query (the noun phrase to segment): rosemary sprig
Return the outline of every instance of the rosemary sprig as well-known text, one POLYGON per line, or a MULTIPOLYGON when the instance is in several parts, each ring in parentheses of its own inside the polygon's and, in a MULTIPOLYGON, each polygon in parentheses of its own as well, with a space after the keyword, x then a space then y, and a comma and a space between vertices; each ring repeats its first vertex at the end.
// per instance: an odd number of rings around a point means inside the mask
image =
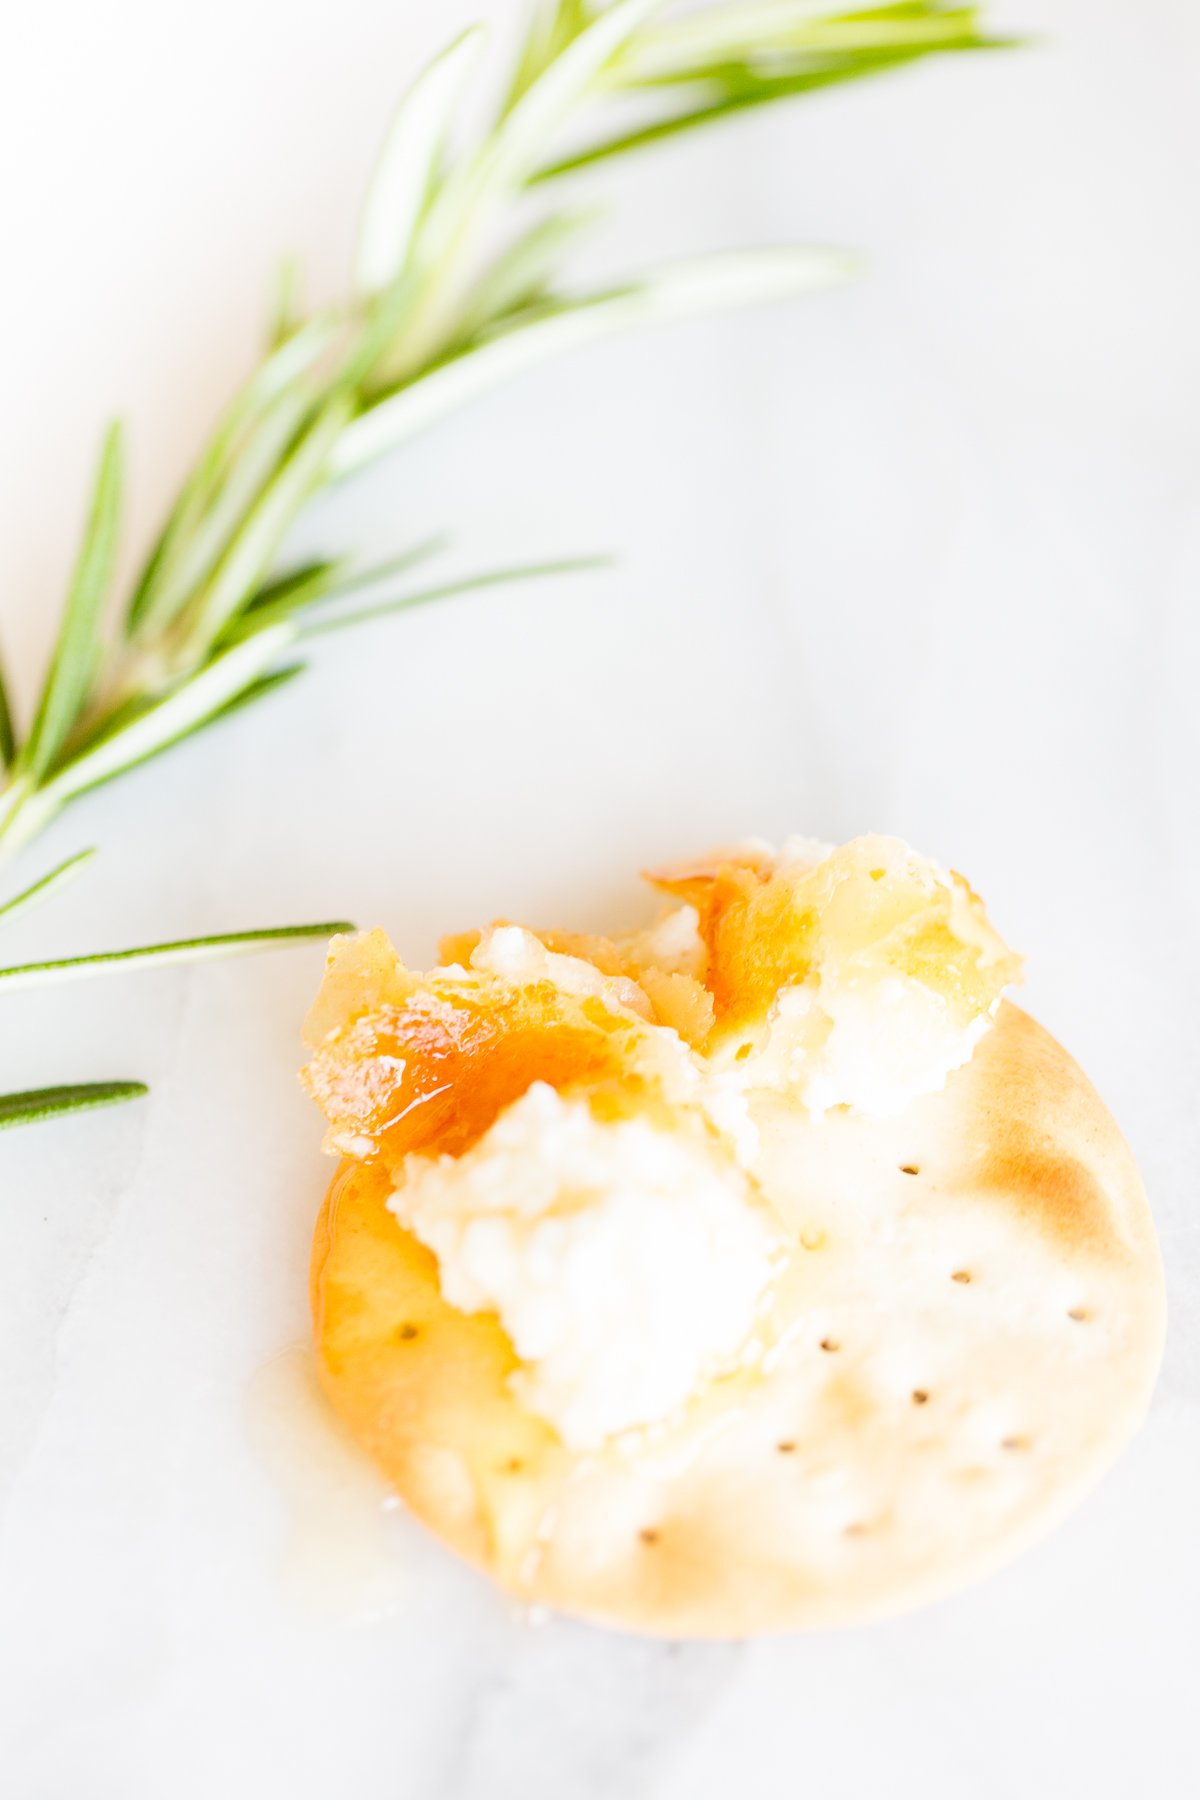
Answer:
MULTIPOLYGON (((29 730, 21 739, 0 683, 0 861, 12 856, 76 798, 271 692, 303 669, 287 655, 299 642, 333 628, 347 571, 330 561, 272 580, 272 566, 293 523, 317 490, 404 441, 477 393, 543 358, 635 325, 797 293, 844 277, 854 265, 840 250, 780 247, 691 259, 584 293, 563 284, 562 263, 590 220, 559 198, 567 174, 737 111, 936 53, 984 45, 976 9, 927 0, 897 0, 857 12, 822 0, 771 0, 682 8, 668 0, 542 0, 534 7, 508 84, 487 120, 471 134, 460 115, 487 40, 481 27, 462 33, 418 76, 396 113, 365 199, 351 291, 341 305, 301 320, 292 268, 280 280, 264 359, 223 414, 171 509, 153 551, 119 605, 115 629, 104 631, 104 609, 113 578, 122 490, 122 436, 116 426, 107 435, 57 645, 29 730)), ((448 593, 514 576, 486 575, 346 612, 340 623, 361 623, 448 593)))
MULTIPOLYGON (((347 606, 350 593, 407 575, 441 545, 426 543, 382 569, 356 572, 333 558, 275 574, 277 556, 299 514, 320 489, 400 444, 476 394, 544 358, 635 326, 799 293, 846 277, 854 259, 831 248, 775 247, 690 259, 582 292, 563 283, 563 262, 595 216, 561 200, 566 177, 738 111, 879 72, 930 54, 984 47, 976 9, 932 0, 893 0, 855 11, 824 0, 726 0, 682 7, 671 0, 537 0, 502 98, 473 132, 460 116, 486 40, 480 27, 461 34, 417 77, 394 117, 365 201, 350 292, 341 304, 305 319, 298 310, 295 268, 285 266, 274 299, 263 360, 221 416, 170 510, 153 550, 123 596, 113 596, 123 485, 122 430, 109 428, 57 640, 27 731, 19 732, 0 667, 0 862, 9 859, 77 798, 258 701, 305 670, 295 650, 323 635, 486 586, 589 566, 591 561, 532 565, 386 593, 377 600, 347 606)), ((234 933, 0 968, 1 989, 293 943, 349 927, 326 924, 234 933)), ((0 1096, 0 1128, 138 1096, 144 1085, 120 1080, 0 1096)), ((89 860, 83 851, 0 906, 0 923, 54 892, 89 860)))
POLYGON ((0 1130, 39 1122, 73 1113, 92 1110, 145 1096, 149 1089, 139 1081, 105 1081, 46 1088, 0 1096, 0 1130))
POLYGON ((189 963, 254 952, 273 947, 286 948, 297 942, 328 938, 355 929, 349 921, 336 921, 220 934, 0 968, 0 986, 9 990, 89 977, 119 969, 139 966, 189 963))

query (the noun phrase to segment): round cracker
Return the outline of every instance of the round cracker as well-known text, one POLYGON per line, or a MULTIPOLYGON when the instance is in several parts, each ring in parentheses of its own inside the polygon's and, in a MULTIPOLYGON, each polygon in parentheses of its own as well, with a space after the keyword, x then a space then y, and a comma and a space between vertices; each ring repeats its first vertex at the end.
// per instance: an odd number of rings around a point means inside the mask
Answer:
POLYGON ((674 1422, 590 1456, 569 1455, 548 1425, 522 1409, 507 1387, 516 1355, 493 1315, 464 1316, 441 1298, 434 1259, 385 1208, 392 1183, 379 1165, 347 1164, 334 1181, 317 1227, 312 1258, 312 1300, 321 1377, 334 1405, 410 1507, 437 1535, 526 1604, 550 1606, 600 1623, 659 1635, 725 1637, 840 1623, 892 1613, 958 1588, 1008 1558, 1057 1522, 1116 1455, 1143 1417, 1160 1358, 1166 1311, 1161 1266, 1149 1208, 1131 1153, 1096 1092, 1066 1052, 1026 1014, 1006 1003, 969 1064, 899 1118, 874 1122, 836 1113, 814 1127, 776 1100, 758 1103, 766 1190, 788 1224, 795 1246, 771 1316, 772 1340, 758 1367, 714 1383, 674 1422))

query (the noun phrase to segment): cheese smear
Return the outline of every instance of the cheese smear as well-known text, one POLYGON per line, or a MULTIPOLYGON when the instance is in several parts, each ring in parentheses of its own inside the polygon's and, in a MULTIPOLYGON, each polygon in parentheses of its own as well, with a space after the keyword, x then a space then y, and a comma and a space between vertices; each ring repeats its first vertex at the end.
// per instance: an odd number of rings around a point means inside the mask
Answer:
POLYGON ((574 1451, 595 1448, 614 1435, 661 1419, 688 1400, 706 1379, 738 1363, 771 1276, 775 1231, 739 1167, 702 1137, 680 1129, 664 1130, 641 1118, 598 1122, 586 1102, 535 1082, 462 1157, 410 1155, 388 1207, 436 1255, 444 1297, 465 1312, 496 1311, 523 1364, 511 1380, 519 1400, 551 1423, 574 1451))
POLYGON ((755 1187, 762 1160, 755 1106, 765 1095, 789 1101, 803 1130, 819 1132, 824 1114, 840 1108, 876 1118, 899 1113, 969 1060, 1018 964, 995 935, 967 885, 892 839, 865 838, 837 851, 808 839, 790 839, 779 854, 751 845, 761 871, 743 882, 744 903, 722 935, 705 937, 698 908, 683 904, 650 929, 622 941, 599 940, 607 973, 585 956, 558 953, 524 928, 502 925, 482 934, 464 965, 436 972, 449 982, 497 981, 513 989, 551 988, 614 1015, 633 1036, 639 1081, 658 1098, 654 1113, 598 1119, 583 1095, 535 1082, 462 1155, 407 1154, 388 1205, 398 1220, 435 1254, 444 1298, 466 1313, 495 1312, 520 1359, 510 1383, 516 1396, 579 1452, 672 1415, 710 1379, 744 1361, 775 1266, 779 1227, 755 1187), (748 1012, 714 1012, 712 1001, 726 969, 755 971, 776 956, 780 983, 748 1012))

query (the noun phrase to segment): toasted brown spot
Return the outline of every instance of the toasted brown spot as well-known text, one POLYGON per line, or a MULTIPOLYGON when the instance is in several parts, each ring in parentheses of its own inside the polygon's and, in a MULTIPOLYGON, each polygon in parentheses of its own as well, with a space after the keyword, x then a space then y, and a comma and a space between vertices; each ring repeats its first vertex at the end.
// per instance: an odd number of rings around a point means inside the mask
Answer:
POLYGON ((1092 1243, 1109 1236, 1111 1230, 1105 1193, 1094 1175, 1077 1159, 1052 1153, 1041 1147, 1031 1134, 1023 1143, 1015 1131, 1016 1146, 1010 1150, 994 1150, 981 1171, 980 1186, 1031 1214, 1040 1225, 1071 1241, 1092 1243))
POLYGON ((1086 1322, 1090 1320, 1092 1316, 1088 1310, 1082 1307, 1076 1307, 1068 1310, 1067 1317, 1076 1322, 1086 1322))
POLYGON ((791 1454, 796 1451, 797 1445, 795 1441, 781 1441, 776 1445, 777 1451, 781 1454, 791 1454))
POLYGON ((1115 1155, 1124 1161, 1128 1154, 1110 1120, 1103 1119, 1097 1136, 1095 1098, 1078 1068, 1040 1026, 1015 1007, 1003 1006, 995 1028, 984 1035, 965 1077, 974 1092, 991 1100, 972 1124, 961 1176, 976 1192, 1027 1218, 1031 1224, 1063 1243, 1100 1251, 1115 1249, 1123 1234, 1100 1171, 1110 1170, 1115 1155))
POLYGON ((836 1353, 840 1348, 840 1344, 835 1340, 829 1337, 825 1337, 820 1342, 820 1349, 827 1353, 836 1353))
POLYGON ((735 1054, 735 1060, 740 1061, 745 1060, 751 1053, 753 1047, 751 1043, 747 1042, 739 1046, 735 1054))
POLYGON ((921 1389, 914 1389, 911 1396, 912 1402, 916 1405, 923 1405, 927 1403, 929 1399, 929 1395, 928 1391, 921 1389))
POLYGON ((850 1523, 843 1528, 843 1536, 857 1538, 865 1535, 868 1530, 868 1526, 863 1522, 859 1521, 850 1523))
POLYGON ((396 1329, 395 1336, 398 1341, 409 1342, 417 1339, 420 1335, 420 1327, 412 1323, 407 1322, 402 1324, 396 1329))
POLYGON ((644 1528, 638 1533, 640 1541, 648 1546, 652 1546, 658 1543, 660 1538, 660 1534, 658 1530, 653 1528, 644 1528))
POLYGON ((1027 1450, 1030 1446, 1030 1439, 1017 1435, 1004 1437, 1001 1444, 1003 1450, 1011 1452, 1027 1450))
POLYGON ((969 1284, 973 1278, 970 1271, 964 1269, 960 1269, 952 1272, 951 1279, 957 1283, 962 1284, 969 1284))
POLYGON ((920 1173, 919 1166, 911 1164, 900 1165, 900 1172, 910 1176, 916 1176, 920 1173))
POLYGON ((505 1463, 504 1467, 505 1473, 515 1474, 521 1472, 524 1466, 523 1460, 518 1457, 512 1457, 505 1463))

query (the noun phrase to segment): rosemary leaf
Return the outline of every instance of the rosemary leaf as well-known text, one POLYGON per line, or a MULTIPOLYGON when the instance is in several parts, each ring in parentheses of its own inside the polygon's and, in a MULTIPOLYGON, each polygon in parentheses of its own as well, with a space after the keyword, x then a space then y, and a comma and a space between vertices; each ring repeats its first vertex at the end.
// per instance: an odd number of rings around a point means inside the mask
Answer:
POLYGON ((565 124, 606 64, 611 63, 650 16, 663 8, 664 0, 617 0, 572 38, 529 87, 497 127, 481 161, 480 185, 499 190, 522 183, 539 163, 545 139, 565 124))
POLYGON ((625 83, 651 83, 719 78, 725 69, 755 65, 797 72, 825 56, 884 50, 907 50, 922 53, 980 36, 977 6, 949 7, 920 0, 835 12, 818 0, 785 0, 785 4, 717 8, 661 23, 629 47, 622 59, 620 77, 625 83), (768 55, 757 54, 766 37, 770 42, 768 55))
POLYGON ((7 769, 15 759, 17 747, 14 719, 9 698, 2 659, 0 659, 0 771, 7 769))
POLYGON ((408 571, 448 550, 451 540, 448 533, 432 534, 409 548, 378 564, 347 568, 337 574, 330 591, 331 597, 338 597, 376 585, 408 571))
POLYGON ((275 948, 283 948, 300 941, 330 937, 357 929, 346 920, 285 927, 278 927, 179 940, 121 950, 0 968, 0 988, 11 990, 88 978, 121 969, 182 964, 275 948))
POLYGON ((0 1131, 144 1097, 149 1091, 144 1083, 136 1081, 104 1081, 92 1083, 52 1087, 0 1096, 0 1131))
POLYGON ((355 288, 368 297, 390 285, 402 271, 411 253, 414 236, 438 178, 446 139, 465 81, 475 65, 486 34, 481 26, 472 26, 463 32, 419 74, 395 113, 366 196, 355 258, 355 288))
POLYGON ((523 43, 504 112, 510 111, 553 59, 591 23, 590 0, 533 0, 523 43))
POLYGON ((69 883, 96 854, 95 848, 88 848, 72 856, 9 900, 0 905, 0 920, 10 923, 20 913, 47 898, 69 883))
POLYGON ((355 568, 343 563, 314 563, 260 589, 241 615, 235 618, 218 640, 218 649, 251 635, 268 623, 299 618, 315 606, 340 599, 353 592, 382 583, 421 564, 446 548, 449 538, 440 533, 377 565, 355 568))
POLYGON ((304 640, 336 632, 449 598, 462 596, 489 587, 560 575, 584 572, 610 566, 611 558, 596 556, 518 566, 477 574, 427 589, 302 624, 299 635, 304 640))
POLYGON ((37 782, 53 762, 82 709, 94 677, 101 649, 100 628, 102 609, 115 567, 121 494, 122 446, 120 426, 114 423, 106 434, 95 481, 91 511, 69 591, 59 636, 30 735, 17 760, 17 772, 37 782))
POLYGON ((289 614, 329 591, 339 577, 351 565, 344 559, 314 560, 291 568, 259 586, 246 604, 241 618, 251 620, 258 614, 289 614))

